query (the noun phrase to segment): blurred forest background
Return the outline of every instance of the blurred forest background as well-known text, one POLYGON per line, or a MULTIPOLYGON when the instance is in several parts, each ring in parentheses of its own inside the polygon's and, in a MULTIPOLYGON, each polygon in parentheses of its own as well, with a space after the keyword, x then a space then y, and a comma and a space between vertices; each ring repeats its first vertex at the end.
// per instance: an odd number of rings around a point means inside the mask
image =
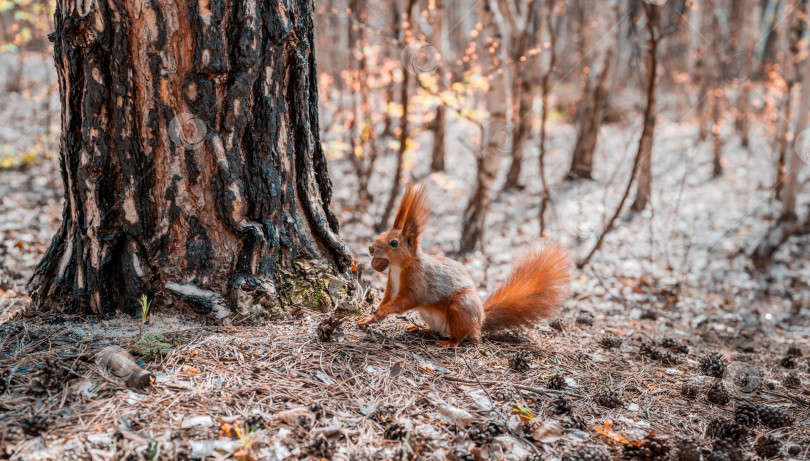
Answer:
MULTIPOLYGON (((793 290, 781 293, 784 307, 797 314, 807 302, 808 264, 803 256, 808 232, 807 193, 802 193, 810 171, 810 132, 806 131, 810 92, 803 83, 808 53, 806 0, 613 1, 507 0, 493 2, 413 0, 377 2, 329 0, 318 3, 316 17, 322 137, 329 161, 344 236, 357 257, 364 255, 367 243, 387 222, 406 181, 429 181, 437 207, 427 245, 436 252, 461 255, 488 289, 502 275, 515 247, 541 235, 561 240, 570 247, 577 266, 589 270, 675 286, 690 282, 723 292, 728 281, 753 287, 771 279, 749 274, 751 268, 785 267, 779 274, 793 290)), ((0 259, 5 290, 18 294, 58 222, 60 187, 55 169, 59 135, 58 92, 48 39, 54 2, 24 1, 0 2, 0 58, 6 71, 0 78, 0 173, 3 177, 0 259)))
MULTIPOLYGON (((806 0, 612 1, 507 0, 492 2, 417 0, 378 2, 330 0, 316 4, 316 48, 319 70, 322 138, 330 163, 344 235, 358 256, 371 236, 385 225, 406 181, 428 179, 436 190, 437 211, 431 243, 438 252, 464 254, 479 251, 482 272, 511 258, 500 250, 543 234, 569 243, 580 269, 597 256, 597 263, 634 265, 631 276, 674 277, 677 284, 697 265, 709 265, 716 252, 747 254, 755 266, 765 267, 785 240, 808 231, 806 201, 801 193, 810 156, 810 138, 806 132, 808 100, 802 82, 808 53, 806 0)), ((5 170, 48 169, 58 152, 58 93, 47 35, 52 29, 53 2, 5 1, 0 4, 0 56, 4 67, 0 166, 5 170)), ((4 222, 2 256, 8 259, 5 278, 28 274, 31 268, 15 265, 39 257, 22 247, 51 233, 30 228, 30 219, 49 219, 24 213, 24 227, 17 229, 4 222)), ((53 183, 53 176, 35 174, 29 189, 53 183)))
MULTIPOLYGON (((542 236, 563 242, 576 266, 572 298, 561 310, 555 329, 539 327, 531 334, 556 338, 531 352, 544 360, 531 373, 509 375, 505 349, 531 346, 484 345, 470 352, 470 363, 419 343, 419 355, 404 358, 405 373, 441 386, 459 407, 484 400, 484 394, 461 393, 433 375, 452 371, 474 385, 508 378, 536 388, 552 377, 571 379, 576 417, 565 416, 567 401, 525 400, 530 415, 561 419, 567 435, 553 446, 621 440, 604 419, 613 416, 619 430, 643 438, 651 428, 700 442, 708 459, 709 418, 719 413, 735 419, 750 399, 784 408, 798 424, 782 429, 785 418, 767 417, 778 421, 740 444, 765 456, 782 448, 796 459, 807 459, 810 448, 806 425, 808 369, 800 349, 807 345, 810 320, 810 133, 810 36, 807 0, 317 0, 315 14, 321 136, 334 189, 333 209, 342 222, 340 232, 374 288, 384 287, 384 276, 370 269, 367 245, 386 226, 407 182, 419 181, 427 185, 434 211, 422 244, 427 251, 461 259, 485 294, 504 278, 520 247, 542 236), (755 368, 757 380, 768 387, 760 394, 728 382, 733 397, 716 400, 715 383, 692 376, 701 365, 705 376, 722 377, 711 351, 718 351, 741 369, 755 368), (594 392, 607 386, 625 397, 627 407, 602 405, 594 392), (689 404, 691 382, 704 387, 708 399, 689 404)), ((63 191, 59 171, 59 94, 50 41, 54 1, 0 0, 0 195, 0 322, 29 304, 25 286, 61 221, 63 191)), ((336 348, 317 349, 329 359, 283 355, 304 347, 296 342, 314 336, 308 317, 279 342, 251 329, 256 336, 211 335, 195 346, 227 355, 236 340, 250 359, 258 346, 272 348, 303 376, 324 363, 343 363, 336 348)), ((431 406, 418 403, 409 391, 382 393, 373 390, 370 400, 397 399, 401 426, 367 418, 356 424, 365 440, 404 438, 405 417, 431 406)), ((395 352, 355 332, 355 348, 364 347, 373 366, 350 377, 382 371, 393 387, 395 352)), ((220 410, 222 392, 201 367, 198 398, 220 410)), ((186 349, 153 366, 175 377, 186 374, 186 349)), ((285 386, 328 393, 329 403, 341 400, 317 377, 285 386)), ((419 442, 437 448, 456 426, 439 426, 419 442)), ((156 411, 176 396, 161 387, 163 401, 140 402, 156 411)), ((492 394, 513 414, 516 393, 492 394)), ((85 393, 87 407, 99 412, 101 403, 85 393)), ((400 342, 398 330, 381 326, 383 333, 400 342)), ((355 416, 360 404, 341 402, 355 416)), ((269 402, 277 412, 288 399, 269 402)), ((300 443, 302 452, 322 449, 300 443)), ((399 456, 398 447, 380 458, 399 456)), ((211 358, 208 371, 222 364, 211 358)), ((19 441, 20 451, 34 442, 19 441)))

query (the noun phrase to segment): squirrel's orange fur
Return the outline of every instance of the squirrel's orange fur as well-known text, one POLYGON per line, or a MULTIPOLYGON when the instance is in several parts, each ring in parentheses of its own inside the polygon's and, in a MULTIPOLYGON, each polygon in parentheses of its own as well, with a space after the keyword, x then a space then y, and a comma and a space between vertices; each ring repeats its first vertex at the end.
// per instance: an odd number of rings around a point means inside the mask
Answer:
MULTIPOLYGON (((409 185, 403 197, 392 229, 378 236, 368 249, 373 257, 372 264, 378 270, 389 268, 388 279, 383 299, 374 314, 359 321, 359 326, 380 321, 389 316, 416 309, 432 331, 449 336, 450 340, 441 342, 446 346, 454 346, 465 339, 480 340, 481 333, 530 326, 542 318, 551 317, 568 295, 569 265, 565 251, 555 243, 541 242, 531 246, 515 261, 513 271, 507 280, 495 290, 484 304, 469 273, 461 264, 451 259, 424 254, 418 243, 430 213, 424 188, 419 185, 409 185)), ((411 332, 421 330, 417 325, 410 325, 406 329, 411 332)))

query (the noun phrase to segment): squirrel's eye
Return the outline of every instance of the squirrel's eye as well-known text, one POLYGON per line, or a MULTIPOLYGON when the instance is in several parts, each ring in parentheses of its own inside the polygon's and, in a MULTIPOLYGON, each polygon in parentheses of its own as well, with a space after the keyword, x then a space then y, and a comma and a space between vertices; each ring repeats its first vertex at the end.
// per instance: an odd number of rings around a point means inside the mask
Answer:
POLYGON ((390 246, 396 248, 398 246, 398 242, 397 240, 393 240, 390 242, 390 246))

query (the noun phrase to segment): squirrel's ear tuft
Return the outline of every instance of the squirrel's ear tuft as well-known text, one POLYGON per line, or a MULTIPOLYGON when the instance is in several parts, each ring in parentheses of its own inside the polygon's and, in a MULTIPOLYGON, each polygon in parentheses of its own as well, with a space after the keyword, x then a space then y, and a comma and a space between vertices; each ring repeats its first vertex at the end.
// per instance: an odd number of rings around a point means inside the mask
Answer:
POLYGON ((407 243, 410 248, 416 248, 418 245, 420 229, 416 221, 412 220, 408 220, 404 225, 403 234, 407 243))
POLYGON ((398 229, 402 230, 408 241, 409 246, 414 247, 418 245, 418 238, 428 220, 430 212, 427 201, 426 192, 425 188, 419 184, 410 184, 406 189, 399 207, 394 223, 394 229, 398 229))

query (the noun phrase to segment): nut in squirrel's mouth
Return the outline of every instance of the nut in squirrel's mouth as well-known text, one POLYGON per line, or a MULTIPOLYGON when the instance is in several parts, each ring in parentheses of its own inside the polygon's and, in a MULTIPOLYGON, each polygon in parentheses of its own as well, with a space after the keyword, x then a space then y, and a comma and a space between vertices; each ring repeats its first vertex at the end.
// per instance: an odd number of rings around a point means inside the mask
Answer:
POLYGON ((373 269, 379 272, 384 272, 388 268, 389 264, 389 260, 385 258, 379 257, 373 257, 371 263, 373 269))

